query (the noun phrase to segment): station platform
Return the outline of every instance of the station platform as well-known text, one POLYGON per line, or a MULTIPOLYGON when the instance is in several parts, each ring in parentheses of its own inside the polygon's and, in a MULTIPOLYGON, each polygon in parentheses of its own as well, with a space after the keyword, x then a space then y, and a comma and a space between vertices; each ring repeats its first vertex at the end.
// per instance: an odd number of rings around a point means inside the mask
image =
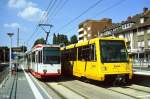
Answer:
POLYGON ((0 89, 0 99, 53 99, 42 89, 41 88, 41 87, 33 81, 33 79, 30 75, 29 73, 25 72, 22 66, 20 65, 17 72, 12 74, 13 73, 9 73, 8 75, 2 83, 1 82, 0 89))
POLYGON ((134 68, 133 70, 133 74, 137 75, 150 76, 150 69, 148 68, 149 69, 143 68, 145 69, 141 68, 134 68))

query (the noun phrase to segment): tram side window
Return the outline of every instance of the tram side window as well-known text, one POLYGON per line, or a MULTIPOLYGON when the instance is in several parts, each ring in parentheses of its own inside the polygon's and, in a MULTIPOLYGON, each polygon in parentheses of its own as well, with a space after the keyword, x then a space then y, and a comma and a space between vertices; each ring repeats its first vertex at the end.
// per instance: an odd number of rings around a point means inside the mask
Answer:
POLYGON ((71 49, 67 50, 67 51, 66 55, 67 53, 66 57, 68 61, 71 61, 72 60, 71 49))
POLYGON ((32 55, 32 62, 35 62, 35 52, 33 52, 32 55))
POLYGON ((96 61, 97 60, 96 57, 96 48, 94 44, 90 45, 90 53, 89 57, 90 55, 90 60, 92 61, 96 61))
POLYGON ((78 47, 78 60, 85 61, 89 60, 89 46, 80 46, 82 47, 78 47))
POLYGON ((68 59, 69 55, 69 51, 67 50, 65 50, 62 54, 62 60, 64 61, 68 61, 69 57, 68 59))
POLYGON ((40 51, 40 63, 42 63, 42 58, 43 54, 42 56, 42 51, 40 51))
POLYGON ((72 61, 75 61, 76 60, 77 48, 73 48, 72 50, 71 48, 71 53, 72 61))
POLYGON ((83 61, 95 61, 96 59, 96 49, 94 44, 89 44, 91 45, 83 46, 79 47, 78 50, 78 60, 83 61))
POLYGON ((62 54, 62 60, 71 61, 77 60, 76 59, 76 47, 75 49, 73 48, 74 49, 69 49, 65 50, 62 54))
POLYGON ((40 50, 38 53, 38 62, 41 63, 42 63, 42 52, 40 50))
POLYGON ((40 63, 40 52, 38 52, 38 63, 40 63))

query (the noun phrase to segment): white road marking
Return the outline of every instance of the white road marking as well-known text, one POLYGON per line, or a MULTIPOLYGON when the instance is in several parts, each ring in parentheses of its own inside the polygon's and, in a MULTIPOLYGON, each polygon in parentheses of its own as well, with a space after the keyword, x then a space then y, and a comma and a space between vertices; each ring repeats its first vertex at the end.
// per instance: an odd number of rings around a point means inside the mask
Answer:
POLYGON ((49 99, 53 99, 47 92, 39 83, 31 74, 30 75, 37 84, 43 91, 48 97, 49 99))
POLYGON ((135 71, 134 74, 144 75, 149 76, 150 76, 150 72, 148 71, 140 71, 142 72, 138 71, 135 71))
POLYGON ((143 96, 136 96, 140 98, 149 99, 150 97, 150 95, 145 95, 143 96))
POLYGON ((34 84, 30 77, 28 75, 24 70, 23 66, 20 67, 22 68, 25 75, 29 84, 34 95, 36 99, 45 99, 43 97, 37 88, 34 84))

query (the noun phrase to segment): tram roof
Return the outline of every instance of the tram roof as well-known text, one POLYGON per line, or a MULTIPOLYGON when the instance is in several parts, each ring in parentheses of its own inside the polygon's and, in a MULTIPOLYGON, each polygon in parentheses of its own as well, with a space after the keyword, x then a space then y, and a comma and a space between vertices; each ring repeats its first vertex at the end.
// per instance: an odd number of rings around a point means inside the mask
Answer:
POLYGON ((81 42, 75 43, 77 44, 73 44, 63 47, 61 47, 61 50, 74 48, 75 47, 83 46, 86 45, 91 44, 97 41, 102 40, 126 40, 124 38, 120 38, 110 37, 99 37, 97 38, 96 38, 89 40, 81 42))
POLYGON ((38 48, 47 47, 60 47, 60 45, 52 44, 38 44, 34 46, 34 48, 38 48))

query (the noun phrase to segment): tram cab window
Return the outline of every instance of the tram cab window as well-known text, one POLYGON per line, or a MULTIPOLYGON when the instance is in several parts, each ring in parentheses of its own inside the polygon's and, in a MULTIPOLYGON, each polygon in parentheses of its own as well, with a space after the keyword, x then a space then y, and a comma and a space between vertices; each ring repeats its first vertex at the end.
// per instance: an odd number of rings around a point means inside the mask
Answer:
POLYGON ((101 46, 100 44, 101 50, 101 61, 104 62, 122 62, 120 61, 124 62, 128 61, 127 52, 124 41, 115 41, 111 40, 109 41, 100 41, 101 46))
POLYGON ((51 48, 45 47, 43 50, 43 63, 46 64, 59 64, 60 62, 60 49, 58 48, 51 48))

